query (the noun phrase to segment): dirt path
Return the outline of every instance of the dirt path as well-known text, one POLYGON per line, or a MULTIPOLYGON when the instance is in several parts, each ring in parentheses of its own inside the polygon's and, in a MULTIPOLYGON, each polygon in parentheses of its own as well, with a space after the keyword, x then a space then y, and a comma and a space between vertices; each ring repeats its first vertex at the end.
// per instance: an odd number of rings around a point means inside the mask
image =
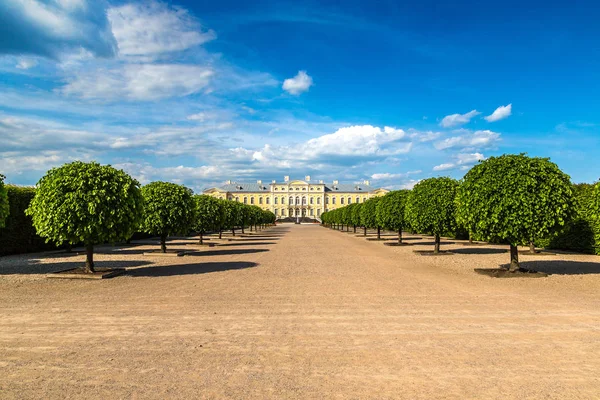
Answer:
POLYGON ((272 229, 270 236, 242 239, 180 258, 143 257, 141 246, 97 256, 97 260, 139 265, 126 276, 104 281, 47 280, 34 273, 26 275, 13 274, 19 261, 30 272, 43 265, 54 267, 84 259, 80 256, 35 260, 0 258, 0 399, 124 398, 236 398, 326 398, 375 399, 499 398, 589 399, 600 398, 600 283, 597 275, 554 275, 546 279, 500 280, 472 274, 472 263, 497 264, 505 254, 459 254, 435 259, 416 255, 411 251, 422 246, 394 248, 321 227, 285 225, 272 229))

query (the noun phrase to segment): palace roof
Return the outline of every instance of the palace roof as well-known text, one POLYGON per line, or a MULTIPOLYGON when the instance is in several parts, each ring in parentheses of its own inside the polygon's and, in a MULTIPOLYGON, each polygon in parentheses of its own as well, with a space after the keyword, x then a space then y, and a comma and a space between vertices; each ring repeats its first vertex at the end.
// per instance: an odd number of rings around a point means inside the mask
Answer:
MULTIPOLYGON (((236 193, 270 193, 271 191, 270 185, 288 185, 291 183, 289 182, 257 183, 241 182, 231 182, 215 188, 221 191, 236 193)), ((363 193, 375 190, 376 189, 367 184, 363 183, 358 184, 348 183, 323 183, 310 181, 305 184, 314 185, 320 185, 324 186, 324 191, 327 192, 354 193, 363 193)))

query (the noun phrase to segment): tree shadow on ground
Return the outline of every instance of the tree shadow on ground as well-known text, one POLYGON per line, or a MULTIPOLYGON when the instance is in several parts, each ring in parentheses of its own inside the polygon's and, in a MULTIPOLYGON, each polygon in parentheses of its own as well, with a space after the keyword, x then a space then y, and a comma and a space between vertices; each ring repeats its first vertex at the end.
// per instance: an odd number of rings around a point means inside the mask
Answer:
MULTIPOLYGON (((549 274, 562 275, 600 274, 600 262, 587 262, 560 260, 541 260, 537 261, 530 261, 520 262, 521 267, 527 269, 542 272, 549 274)), ((503 265, 503 267, 508 268, 508 264, 503 265)))
MULTIPOLYGON (((411 243, 414 245, 433 246, 435 245, 435 242, 433 241, 429 242, 421 242, 411 243)), ((441 246, 455 244, 455 242, 449 241, 443 241, 443 239, 440 243, 441 246)), ((453 250, 452 250, 453 252, 455 251, 453 250)))
POLYGON ((267 249, 233 249, 229 250, 215 250, 197 251, 193 251, 184 255, 186 256, 209 256, 228 255, 245 254, 265 252, 270 251, 267 249))
POLYGON ((479 254, 477 255, 486 254, 494 254, 509 253, 508 249, 485 248, 460 248, 458 249, 453 249, 452 252, 458 254, 479 254))
POLYGON ((218 247, 223 247, 238 246, 242 246, 261 245, 270 245, 277 244, 274 242, 265 242, 252 241, 248 242, 244 243, 245 242, 239 243, 223 243, 218 245, 218 247))
MULTIPOLYGON (((24 260, 20 263, 16 262, 14 263, 0 264, 0 275, 27 274, 46 274, 85 266, 85 261, 52 262, 48 263, 42 263, 40 259, 30 259, 28 260, 24 260)), ((148 261, 126 260, 115 260, 113 261, 95 261, 94 264, 96 268, 119 268, 136 267, 150 265, 153 263, 148 261)))
POLYGON ((164 265, 149 267, 135 268, 127 269, 125 275, 135 277, 160 277, 184 275, 202 274, 207 273, 250 268, 258 266, 258 264, 253 262, 241 262, 217 262, 195 263, 176 265, 164 265))

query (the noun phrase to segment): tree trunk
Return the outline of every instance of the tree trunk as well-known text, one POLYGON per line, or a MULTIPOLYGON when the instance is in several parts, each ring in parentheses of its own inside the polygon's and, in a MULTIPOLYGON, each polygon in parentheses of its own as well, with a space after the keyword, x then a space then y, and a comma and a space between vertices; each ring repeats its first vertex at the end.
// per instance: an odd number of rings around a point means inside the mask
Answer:
POLYGON ((346 232, 349 232, 349 225, 346 225, 346 232))
POLYGON ((199 235, 199 244, 202 245, 203 243, 203 231, 201 231, 199 235))
POLYGON ((232 228, 232 236, 235 236, 235 228, 232 228))
POLYGON ((353 225, 353 233, 357 234, 356 233, 356 225, 353 225))
POLYGON ((367 227, 365 227, 367 226, 363 227, 364 231, 363 236, 367 236, 367 227))
POLYGON ((536 252, 535 245, 533 241, 530 241, 529 245, 530 251, 530 253, 534 254, 536 252))
POLYGON ((161 241, 161 251, 162 253, 166 253, 166 235, 162 234, 160 239, 161 241))
POLYGON ((252 223, 249 227, 250 231, 251 233, 253 229, 252 223))
POLYGON ((439 234, 435 234, 435 239, 434 254, 438 254, 440 251, 440 236, 439 234))
POLYGON ((344 224, 341 224, 341 229, 343 232, 344 228, 344 224))
POLYGON ((242 234, 245 234, 245 228, 244 224, 242 224, 241 231, 242 234))
POLYGON ((93 244, 86 244, 86 257, 85 268, 85 272, 90 273, 94 273, 95 271, 93 257, 93 244))
POLYGON ((219 239, 222 239, 222 230, 220 226, 219 229, 219 239))
POLYGON ((511 244, 510 247, 510 255, 511 263, 510 261, 509 271, 514 272, 519 270, 520 269, 518 253, 518 249, 517 246, 511 244))
POLYGON ((473 244, 473 240, 472 235, 469 231, 469 244, 473 244))
POLYGON ((377 240, 380 240, 381 238, 381 229, 378 225, 377 230, 377 240))
POLYGON ((398 232, 398 244, 402 244, 403 243, 402 238, 402 229, 399 229, 398 232))

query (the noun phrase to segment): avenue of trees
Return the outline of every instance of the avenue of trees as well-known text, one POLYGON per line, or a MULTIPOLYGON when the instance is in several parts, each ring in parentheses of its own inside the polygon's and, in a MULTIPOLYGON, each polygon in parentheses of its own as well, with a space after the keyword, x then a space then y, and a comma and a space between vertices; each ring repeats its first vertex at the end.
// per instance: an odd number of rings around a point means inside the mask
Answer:
POLYGON ((325 212, 321 217, 324 225, 337 229, 348 221, 348 215, 353 226, 363 228, 365 237, 368 229, 376 229, 379 237, 380 230, 384 229, 398 232, 398 242, 402 242, 402 230, 435 236, 434 254, 440 251, 440 236, 455 236, 461 229, 469 232, 470 236, 478 240, 507 244, 510 249, 510 271, 519 270, 517 246, 522 245, 570 249, 600 254, 600 183, 572 185, 569 177, 547 158, 531 157, 521 154, 491 157, 477 164, 459 181, 444 177, 426 179, 416 184, 412 190, 391 191, 384 196, 370 199, 365 202, 325 212))
MULTIPOLYGON (((77 161, 49 170, 34 188, 28 188, 4 185, 4 176, 0 175, 0 242, 16 237, 31 242, 40 237, 57 246, 70 245, 84 245, 86 252, 85 272, 94 273, 94 245, 127 241, 137 232, 143 232, 160 237, 161 251, 166 252, 166 240, 168 236, 196 231, 200 234, 200 243, 205 232, 220 232, 224 229, 234 229, 249 226, 254 229, 274 223, 275 215, 256 207, 202 195, 194 196, 192 191, 184 186, 168 182, 153 182, 143 186, 123 171, 93 162, 88 163, 77 161)), ((26 251, 32 249, 24 243, 21 247, 26 251)), ((15 254, 19 249, 10 250, 15 254)))

